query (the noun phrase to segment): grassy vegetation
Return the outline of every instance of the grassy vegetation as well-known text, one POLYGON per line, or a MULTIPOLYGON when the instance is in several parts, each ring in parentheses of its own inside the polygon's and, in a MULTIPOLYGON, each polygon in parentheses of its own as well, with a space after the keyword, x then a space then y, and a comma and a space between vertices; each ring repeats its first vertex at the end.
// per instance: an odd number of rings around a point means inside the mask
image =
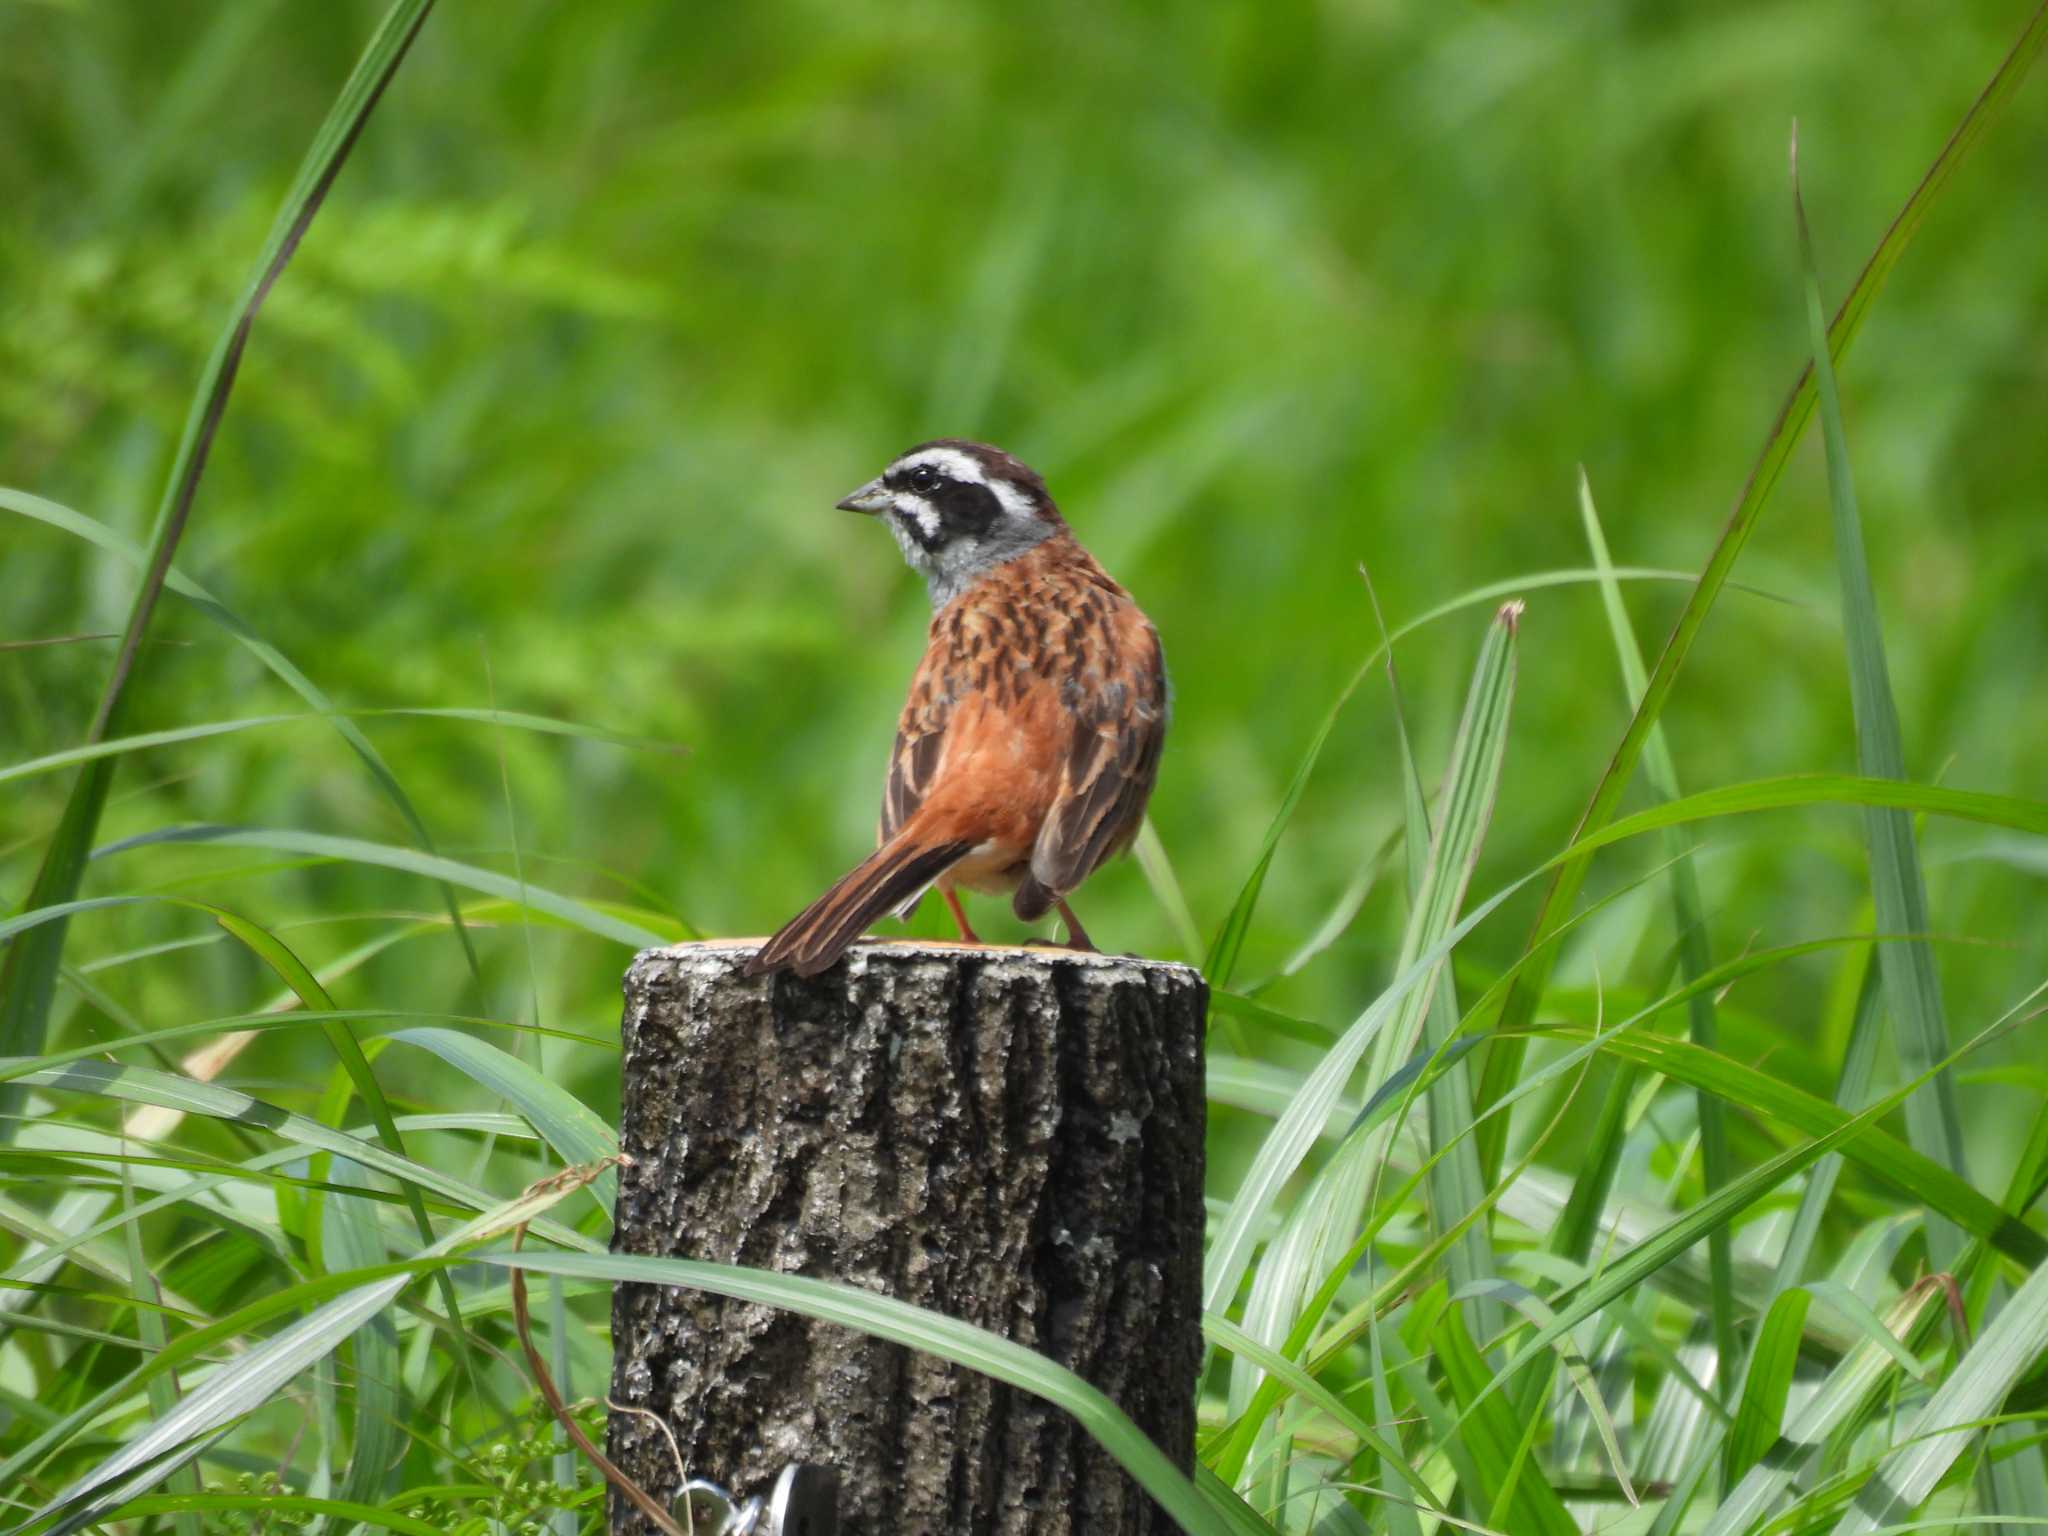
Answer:
POLYGON ((1203 1474, 1185 1483, 1085 1384, 962 1326, 805 1282, 689 1264, 657 1276, 843 1318, 1040 1390, 1080 1415, 1192 1530, 1838 1533, 2048 1522, 2048 1226, 2039 882, 2048 869, 2044 315, 2041 16, 2006 0, 1922 13, 1789 0, 1680 12, 1631 5, 963 8, 165 4, 0 4, 0 894, 0 1521, 40 1529, 594 1530, 602 1492, 538 1408, 513 1326, 512 1264, 533 1268, 534 1339, 588 1424, 601 1417, 609 1283, 655 1263, 607 1258, 618 970, 634 944, 773 928, 864 847, 925 600, 883 539, 829 504, 909 441, 954 432, 1000 441, 1042 469, 1084 537, 1160 622, 1178 692, 1151 859, 1103 874, 1078 905, 1105 942, 1203 962, 1216 988, 1203 1474), (1810 239, 1783 174, 1795 115, 1810 239))

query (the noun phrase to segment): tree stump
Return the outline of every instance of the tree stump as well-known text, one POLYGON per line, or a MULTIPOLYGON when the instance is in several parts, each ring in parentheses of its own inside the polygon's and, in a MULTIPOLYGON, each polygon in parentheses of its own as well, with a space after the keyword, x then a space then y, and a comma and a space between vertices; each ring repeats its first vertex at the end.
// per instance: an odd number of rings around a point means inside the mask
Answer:
MULTIPOLYGON (((1206 984, 1187 966, 1062 951, 927 944, 862 944, 817 978, 740 976, 754 942, 678 946, 639 954, 625 980, 622 1150, 615 1250, 732 1263, 847 1282, 977 1324, 1050 1356, 1102 1390, 1185 1469, 1192 1464, 1200 1334, 1206 984)), ((608 1433, 612 1459, 667 1506, 688 1472, 744 1495, 765 1491, 788 1462, 820 1463, 837 1471, 843 1536, 933 1532, 1033 1536, 1165 1532, 1175 1526, 1069 1416, 1034 1397, 937 1359, 791 1313, 675 1287, 620 1285, 613 1304, 614 1402, 658 1414, 675 1436, 675 1449, 645 1412, 613 1412, 608 1433)), ((613 1536, 651 1536, 654 1527, 613 1493, 613 1536)))

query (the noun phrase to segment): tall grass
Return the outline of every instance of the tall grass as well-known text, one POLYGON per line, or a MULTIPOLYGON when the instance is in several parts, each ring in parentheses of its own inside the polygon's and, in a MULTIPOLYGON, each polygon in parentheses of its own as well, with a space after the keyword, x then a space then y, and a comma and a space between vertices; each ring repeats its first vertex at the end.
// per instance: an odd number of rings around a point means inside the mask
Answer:
MULTIPOLYGON (((515 1323, 514 1271, 548 1277, 535 1326, 575 1412, 594 1425, 608 1372, 608 1287, 622 1277, 698 1286, 920 1347, 1039 1394, 1080 1418, 1186 1530, 1711 1534, 2048 1521, 2048 1084, 2038 937, 1998 901, 2046 866, 2048 804, 2033 777, 2040 713, 2010 709, 2013 671, 2046 654, 2023 614, 1950 657, 1942 685, 2015 740, 1951 769, 1904 704, 1934 645, 1884 582, 1887 528, 1856 495, 1875 435, 1836 372, 2048 37, 2037 11, 1911 191, 1830 323, 1805 209, 1775 215, 1786 357, 1810 357, 1697 575, 1615 563, 1651 542, 1600 473, 1581 483, 1589 566, 1501 579, 1529 503, 1490 502, 1483 526, 1507 547, 1468 590, 1388 630, 1373 595, 1307 575, 1288 474, 1246 481, 1276 443, 1302 451, 1317 493, 1372 481, 1349 461, 1364 348, 1326 350, 1311 320, 1356 302, 1355 271, 1288 200, 1309 195, 1232 154, 1277 154, 1285 131, 1220 93, 1236 137, 1169 93, 1154 151, 1202 157, 1166 270, 1231 280, 1232 301, 1118 290, 1085 267, 1141 239, 1124 202, 1156 196, 1158 165, 1081 155, 1104 120, 1092 96, 1016 154, 968 236, 828 149, 813 213, 780 204, 772 165, 721 179, 719 156, 777 157, 923 60, 910 120, 951 110, 978 131, 1011 82, 972 80, 975 43, 1044 49, 1049 33, 965 10, 868 31, 837 13, 789 76, 810 95, 717 100, 608 168, 593 210, 622 251, 639 209, 692 221, 693 239, 772 240, 784 228, 838 228, 883 264, 917 256, 960 283, 950 345, 907 344, 879 322, 830 333, 859 361, 850 378, 902 368, 918 425, 1024 423, 1077 522, 1162 618, 1181 687, 1173 766, 1141 856, 1099 898, 1132 930, 1201 960, 1216 987, 1205 1331, 1211 1344, 1196 1477, 1185 1478, 1089 1385, 1005 1340, 861 1291, 689 1261, 616 1258, 611 977, 631 947, 760 923, 859 838, 841 766, 915 628, 841 592, 842 613, 785 575, 828 586, 836 524, 784 529, 767 513, 879 421, 845 397, 803 400, 864 421, 843 443, 791 412, 817 336, 780 327, 759 293, 812 313, 758 249, 754 303, 674 291, 514 212, 437 212, 432 173, 406 156, 453 129, 403 90, 416 68, 440 85, 477 24, 400 0, 374 28, 238 298, 213 279, 210 247, 178 271, 224 326, 140 537, 116 497, 96 514, 2 489, 9 687, 0 862, 19 907, 0 920, 0 1514, 9 1529, 602 1529, 603 1489, 537 1402, 515 1323), (1819 411, 1832 537, 1779 552, 1760 586, 1841 595, 1841 630, 1770 608, 1731 579, 1819 411), (685 392, 658 363, 576 374, 579 327, 656 325, 725 362, 723 398, 663 401, 665 416, 623 381, 685 392), (371 401, 448 427, 374 456, 289 379, 265 348, 339 357, 371 401), (1091 369, 1039 338, 1047 292, 1097 328, 1150 303, 1197 327, 1212 357, 1177 354, 1173 325, 1091 369), (700 483, 746 494, 751 509, 650 502, 600 448, 684 433, 700 483), (547 322, 463 351, 433 389, 411 376, 448 314, 526 295, 547 322), (218 463, 238 499, 281 472, 297 493, 193 547, 218 463), (692 611, 638 601, 621 620, 631 571, 672 542, 688 557, 669 569, 692 611), (495 603, 407 591, 407 571, 489 568, 495 603), (1646 662, 1633 605, 1687 583, 1662 652, 1646 662), (388 206, 347 209, 343 160, 405 188, 388 206), (1704 666, 1711 631, 1750 643, 1742 685, 1704 666), (320 536, 359 540, 337 603, 320 536), (534 394, 574 397, 536 434, 514 416, 534 394), (815 671, 846 699, 759 684, 815 671), (757 584, 735 597, 699 585, 695 564, 757 584), (381 484, 401 519, 350 505, 381 484), (537 474, 547 516, 519 523, 537 474)), ((1375 68, 1413 133, 1461 126, 1521 164, 1512 134, 1486 131, 1489 96, 1537 90, 1553 52, 1586 39, 1554 16, 1431 21, 1410 76, 1345 32, 1319 61, 1305 15, 1217 10, 1249 100, 1340 122, 1375 68)), ((179 59, 148 156, 121 158, 97 190, 101 219, 143 220, 211 91, 302 60, 255 10, 224 12, 179 59)), ((588 103, 673 42, 677 59, 735 46, 629 16, 607 26, 535 15, 536 71, 494 128, 572 137, 577 114, 535 82, 573 80, 588 103)), ((1076 19, 1073 71, 1088 80, 1150 43, 1196 80, 1206 55, 1120 21, 1076 19)), ((1684 34, 1701 53, 1630 36, 1626 65, 1670 81, 1743 54, 1743 17, 1684 34)), ((0 396, 26 442, 69 445, 85 430, 52 401, 0 396)), ((47 43, 82 100, 119 50, 47 43)), ((90 143, 66 96, 34 120, 54 144, 90 143)), ((179 312, 144 283, 122 296, 143 317, 179 312)), ((1439 514, 1411 485, 1396 533, 1439 514)), ((83 324, 50 292, 33 325, 83 324)), ((65 18, 0 21, 31 42, 65 18)))

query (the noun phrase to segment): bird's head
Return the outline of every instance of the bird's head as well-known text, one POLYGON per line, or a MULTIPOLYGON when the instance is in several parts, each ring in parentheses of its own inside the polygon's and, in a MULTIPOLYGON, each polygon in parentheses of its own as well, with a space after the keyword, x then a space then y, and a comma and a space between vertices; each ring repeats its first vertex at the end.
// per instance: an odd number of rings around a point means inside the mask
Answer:
POLYGON ((970 441, 947 439, 924 443, 898 456, 883 473, 837 503, 839 509, 886 517, 908 563, 926 577, 934 607, 942 606, 989 570, 1027 551, 1065 526, 1039 474, 1000 449, 970 441))

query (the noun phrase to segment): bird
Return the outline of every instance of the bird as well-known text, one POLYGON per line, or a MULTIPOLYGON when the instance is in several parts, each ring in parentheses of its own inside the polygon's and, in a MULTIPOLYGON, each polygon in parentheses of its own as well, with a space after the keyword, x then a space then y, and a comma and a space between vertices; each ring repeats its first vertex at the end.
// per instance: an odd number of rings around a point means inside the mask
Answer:
POLYGON ((938 888, 965 943, 980 944, 958 892, 1008 894, 1016 917, 1034 923, 1057 909, 1071 950, 1094 950, 1068 899, 1091 874, 1135 840, 1156 780, 1171 707, 1160 635, 1137 603, 1078 542, 1038 474, 1001 448, 949 437, 918 444, 836 505, 843 510, 884 519, 909 566, 925 579, 933 612, 925 652, 914 674, 887 768, 876 850, 772 936, 743 967, 748 976, 786 969, 804 977, 824 971, 885 912, 907 917, 930 888, 938 888))

